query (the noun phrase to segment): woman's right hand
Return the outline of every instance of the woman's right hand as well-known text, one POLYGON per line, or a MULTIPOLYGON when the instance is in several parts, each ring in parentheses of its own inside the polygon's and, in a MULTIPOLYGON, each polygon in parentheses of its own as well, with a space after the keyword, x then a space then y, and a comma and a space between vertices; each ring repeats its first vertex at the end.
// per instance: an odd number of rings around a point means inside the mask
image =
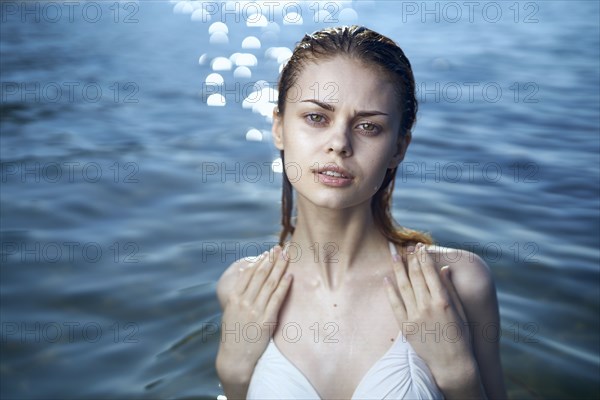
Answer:
POLYGON ((223 313, 221 331, 221 342, 217 359, 217 368, 226 376, 231 376, 248 383, 258 360, 265 350, 277 326, 278 314, 292 282, 292 277, 289 273, 284 277, 289 262, 285 258, 284 250, 278 244, 268 252, 264 252, 251 263, 240 268, 237 281, 233 290, 228 297, 223 313))

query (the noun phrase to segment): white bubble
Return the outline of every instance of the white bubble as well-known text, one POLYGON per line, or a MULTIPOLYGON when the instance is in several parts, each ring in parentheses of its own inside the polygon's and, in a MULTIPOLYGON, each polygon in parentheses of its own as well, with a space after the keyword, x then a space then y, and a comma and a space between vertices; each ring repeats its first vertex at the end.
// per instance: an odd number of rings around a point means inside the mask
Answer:
POLYGON ((207 63, 208 59, 208 55, 205 53, 203 53, 199 58, 198 62, 200 66, 201 65, 205 65, 207 63))
POLYGON ((259 80, 255 82, 253 86, 257 90, 270 87, 270 85, 268 81, 264 80, 259 80))
POLYGON ((444 58, 437 58, 432 61, 432 67, 437 70, 447 70, 451 69, 452 65, 451 65, 450 61, 444 58))
POLYGON ((252 112, 260 114, 265 117, 272 116, 273 111, 276 105, 276 104, 268 102, 266 103, 258 103, 252 106, 252 112))
POLYGON ((235 62, 237 66, 246 66, 248 67, 252 66, 256 66, 258 62, 256 56, 250 53, 242 53, 237 56, 235 62))
POLYGON ((262 87, 262 88, 255 83, 253 91, 243 100, 242 104, 242 108, 247 109, 251 109, 255 112, 261 113, 261 109, 257 105, 264 104, 270 104, 271 108, 269 113, 272 113, 272 108, 278 100, 278 92, 276 89, 270 88, 267 86, 262 87))
POLYGON ((247 36, 242 42, 242 48, 245 49, 260 49, 261 45, 260 41, 257 37, 253 36, 247 36))
POLYGON ((194 10, 194 8, 192 4, 188 1, 180 1, 175 4, 175 5, 173 9, 173 13, 180 14, 191 14, 194 10))
POLYGON ((215 22, 209 26, 208 33, 212 34, 216 32, 222 32, 228 34, 229 32, 228 28, 226 24, 222 22, 215 22))
POLYGON ((253 129, 248 130, 246 134, 246 140, 249 141, 262 141, 263 139, 263 137, 262 132, 256 129, 252 128, 253 129))
POLYGON ((286 25, 302 25, 303 23, 303 19, 301 15, 295 12, 289 12, 284 16, 283 20, 283 24, 286 25))
POLYGON ((226 102, 225 97, 220 94, 216 93, 217 94, 211 94, 207 99, 207 105, 210 106, 225 106, 226 102))
POLYGON ((206 77, 205 81, 206 85, 221 85, 225 82, 223 78, 220 74, 216 73, 211 73, 206 77))
POLYGON ((249 27, 266 27, 268 24, 267 18, 264 15, 260 14, 253 14, 248 17, 248 18, 246 22, 246 26, 249 27))
MULTIPOLYGON (((212 19, 211 15, 204 10, 202 9, 195 9, 192 14, 191 16, 191 20, 193 21, 208 22, 212 19)), ((193 2, 196 3, 198 2, 193 2)))
POLYGON ((224 57, 217 57, 211 61, 211 67, 213 71, 226 71, 231 70, 232 66, 232 64, 230 60, 224 57))
POLYGON ((292 54, 280 54, 277 58, 277 63, 282 64, 284 64, 290 59, 291 55, 292 54))
POLYGON ((234 78, 243 79, 250 79, 252 74, 251 71, 248 67, 244 66, 238 66, 234 71, 234 78))
POLYGON ((273 172, 278 173, 282 173, 283 171, 283 163, 281 158, 276 158, 276 159, 272 161, 271 168, 273 172))
POLYGON ((280 33, 280 26, 275 22, 268 22, 268 24, 260 29, 264 32, 269 32, 280 33))
POLYGON ((209 43, 212 44, 227 44, 229 43, 229 39, 226 33, 222 32, 216 32, 210 35, 209 43))
POLYGON ((237 52, 234 53, 229 56, 229 60, 233 63, 235 64, 236 62, 237 57, 241 54, 243 53, 237 52))
POLYGON ((265 51, 265 55, 267 58, 271 58, 277 60, 281 57, 282 58, 287 58, 291 57, 292 53, 292 50, 286 47, 270 47, 265 51))
POLYGON ((344 8, 339 14, 339 22, 343 24, 351 24, 355 23, 358 19, 358 15, 356 11, 354 9, 350 8, 344 8))

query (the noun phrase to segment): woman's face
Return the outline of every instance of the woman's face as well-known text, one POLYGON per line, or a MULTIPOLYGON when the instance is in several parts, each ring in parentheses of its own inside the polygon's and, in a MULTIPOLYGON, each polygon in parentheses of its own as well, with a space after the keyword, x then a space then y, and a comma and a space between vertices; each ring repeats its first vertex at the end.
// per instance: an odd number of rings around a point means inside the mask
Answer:
POLYGON ((298 194, 320 207, 341 209, 357 205, 370 200, 382 183, 387 169, 395 167, 402 159, 410 141, 408 134, 404 140, 398 141, 398 135, 401 119, 397 106, 398 102, 391 82, 384 76, 353 60, 339 56, 332 59, 305 64, 295 85, 288 90, 284 116, 274 114, 273 133, 275 146, 285 153, 285 169, 289 179, 298 194))

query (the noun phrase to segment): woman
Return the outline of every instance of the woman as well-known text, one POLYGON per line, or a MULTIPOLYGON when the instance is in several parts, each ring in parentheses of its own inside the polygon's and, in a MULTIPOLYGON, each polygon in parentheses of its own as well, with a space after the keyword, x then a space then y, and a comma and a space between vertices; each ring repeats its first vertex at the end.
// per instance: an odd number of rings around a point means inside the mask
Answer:
POLYGON ((215 365, 227 398, 273 399, 444 398, 506 398, 499 354, 499 313, 493 280, 486 262, 471 252, 434 246, 429 235, 394 225, 390 210, 395 174, 410 142, 417 111, 414 79, 409 61, 393 41, 363 26, 328 28, 303 37, 280 75, 278 105, 273 114, 273 139, 284 163, 282 229, 279 245, 251 261, 243 259, 231 265, 218 282, 217 291, 223 312, 221 342, 215 365), (295 224, 291 223, 293 188, 298 192, 295 224))

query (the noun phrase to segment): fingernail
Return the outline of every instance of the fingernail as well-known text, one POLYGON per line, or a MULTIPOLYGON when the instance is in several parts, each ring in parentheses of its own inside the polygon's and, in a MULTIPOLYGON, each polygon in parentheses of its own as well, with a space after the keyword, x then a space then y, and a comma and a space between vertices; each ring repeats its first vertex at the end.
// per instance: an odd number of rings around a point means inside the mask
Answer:
POLYGON ((407 249, 408 253, 410 254, 414 254, 415 250, 415 246, 409 246, 407 249))

